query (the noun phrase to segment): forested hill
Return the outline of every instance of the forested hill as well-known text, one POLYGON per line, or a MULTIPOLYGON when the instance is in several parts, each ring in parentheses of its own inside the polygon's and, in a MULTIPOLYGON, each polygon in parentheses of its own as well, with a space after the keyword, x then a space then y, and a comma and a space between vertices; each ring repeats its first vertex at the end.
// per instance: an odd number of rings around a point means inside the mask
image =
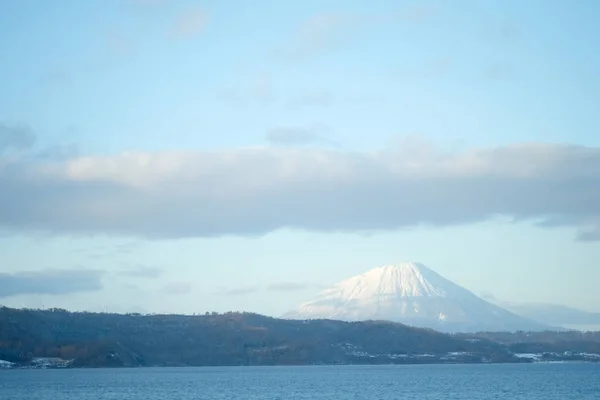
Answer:
POLYGON ((474 334, 462 335, 457 335, 458 337, 469 338, 476 338, 494 341, 506 346, 511 352, 536 354, 547 353, 575 353, 579 354, 583 353, 600 355, 600 332, 561 331, 559 332, 548 331, 542 332, 526 332, 521 331, 513 333, 501 332, 483 332, 474 334))
POLYGON ((250 365, 272 365, 388 363, 461 362, 495 362, 518 361, 504 346, 483 338, 475 340, 450 336, 430 330, 411 328, 401 324, 385 322, 347 322, 324 320, 302 321, 282 320, 249 313, 231 313, 194 316, 172 315, 129 315, 101 313, 74 313, 63 310, 24 310, 2 307, 0 311, 0 359, 23 366, 38 357, 53 357, 72 361, 68 365, 75 367, 250 365))

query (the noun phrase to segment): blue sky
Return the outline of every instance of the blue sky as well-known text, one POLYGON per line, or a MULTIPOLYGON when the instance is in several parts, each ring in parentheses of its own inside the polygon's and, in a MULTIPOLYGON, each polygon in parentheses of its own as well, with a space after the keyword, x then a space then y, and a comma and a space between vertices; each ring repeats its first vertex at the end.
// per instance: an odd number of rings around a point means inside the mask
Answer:
POLYGON ((279 315, 313 296, 322 287, 385 263, 419 261, 478 294, 485 292, 509 301, 561 303, 599 312, 600 297, 593 283, 600 281, 600 134, 596 112, 600 107, 600 62, 595 39, 600 37, 598 2, 501 1, 410 2, 392 1, 182 1, 154 0, 22 1, 0 2, 0 194, 1 305, 123 311, 184 312, 243 310, 279 315))

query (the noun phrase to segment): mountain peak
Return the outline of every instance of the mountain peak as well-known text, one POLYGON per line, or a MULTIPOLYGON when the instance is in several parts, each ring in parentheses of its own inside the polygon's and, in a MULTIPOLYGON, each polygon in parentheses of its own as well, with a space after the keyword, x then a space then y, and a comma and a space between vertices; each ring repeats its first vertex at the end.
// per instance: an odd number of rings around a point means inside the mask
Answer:
POLYGON ((414 262, 383 265, 342 281, 322 291, 317 298, 303 304, 295 311, 285 314, 283 318, 300 319, 335 319, 353 321, 373 319, 394 321, 416 326, 428 327, 448 331, 542 329, 542 325, 518 316, 485 301, 466 289, 450 281, 422 264, 414 262))
POLYGON ((415 297, 426 296, 437 297, 458 296, 465 295, 464 291, 453 290, 452 283, 439 275, 424 265, 416 262, 403 262, 396 264, 387 264, 370 270, 362 274, 339 283, 335 287, 348 287, 355 286, 355 294, 353 297, 363 294, 371 295, 376 294, 380 296, 387 295, 394 295, 398 297, 415 297))
POLYGON ((402 273, 420 275, 422 270, 429 270, 427 267, 420 263, 416 262, 400 262, 402 263, 390 264, 385 264, 378 267, 374 268, 366 272, 383 273, 395 273, 399 272, 402 273))

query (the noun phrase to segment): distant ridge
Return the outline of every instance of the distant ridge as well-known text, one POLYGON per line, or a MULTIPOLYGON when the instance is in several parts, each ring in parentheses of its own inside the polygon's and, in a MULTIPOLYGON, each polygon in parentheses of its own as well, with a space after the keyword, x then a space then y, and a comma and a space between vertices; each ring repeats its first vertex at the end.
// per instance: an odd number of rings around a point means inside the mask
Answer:
POLYGON ((393 265, 384 265, 338 283, 324 290, 314 299, 303 304, 296 310, 284 314, 281 318, 294 319, 330 319, 348 321, 375 320, 388 320, 418 327, 431 328, 445 332, 510 331, 522 330, 529 331, 537 331, 553 329, 549 326, 514 314, 498 306, 485 301, 466 289, 454 283, 422 264, 413 262, 407 262, 393 265))
POLYGON ((489 298, 483 297, 488 301, 521 316, 532 319, 553 326, 560 326, 567 329, 573 329, 583 331, 600 331, 600 313, 583 310, 559 304, 529 303, 504 302, 491 297, 489 298))
POLYGON ((196 315, 152 315, 73 312, 59 309, 41 310, 2 308, 0 313, 0 369, 9 368, 120 367, 278 365, 359 364, 471 363, 496 362, 532 362, 515 356, 505 345, 482 338, 452 336, 429 330, 412 328, 401 324, 386 322, 298 321, 285 320, 249 313, 230 312, 222 314, 196 315))

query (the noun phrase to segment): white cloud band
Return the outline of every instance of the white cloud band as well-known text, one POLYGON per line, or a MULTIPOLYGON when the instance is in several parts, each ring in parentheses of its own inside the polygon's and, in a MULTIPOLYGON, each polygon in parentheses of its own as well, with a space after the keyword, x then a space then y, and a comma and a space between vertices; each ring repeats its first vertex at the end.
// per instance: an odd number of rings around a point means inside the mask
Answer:
POLYGON ((62 161, 15 162, 0 164, 0 182, 3 194, 0 198, 0 225, 8 230, 40 230, 66 233, 89 232, 155 237, 208 237, 224 235, 259 235, 284 227, 320 231, 357 231, 390 230, 421 224, 445 225, 478 221, 497 215, 540 221, 547 225, 575 226, 581 229, 580 240, 600 240, 600 148, 536 143, 469 151, 458 154, 446 154, 424 146, 403 150, 357 153, 328 150, 261 147, 205 152, 126 153, 108 157, 80 157, 62 161))

